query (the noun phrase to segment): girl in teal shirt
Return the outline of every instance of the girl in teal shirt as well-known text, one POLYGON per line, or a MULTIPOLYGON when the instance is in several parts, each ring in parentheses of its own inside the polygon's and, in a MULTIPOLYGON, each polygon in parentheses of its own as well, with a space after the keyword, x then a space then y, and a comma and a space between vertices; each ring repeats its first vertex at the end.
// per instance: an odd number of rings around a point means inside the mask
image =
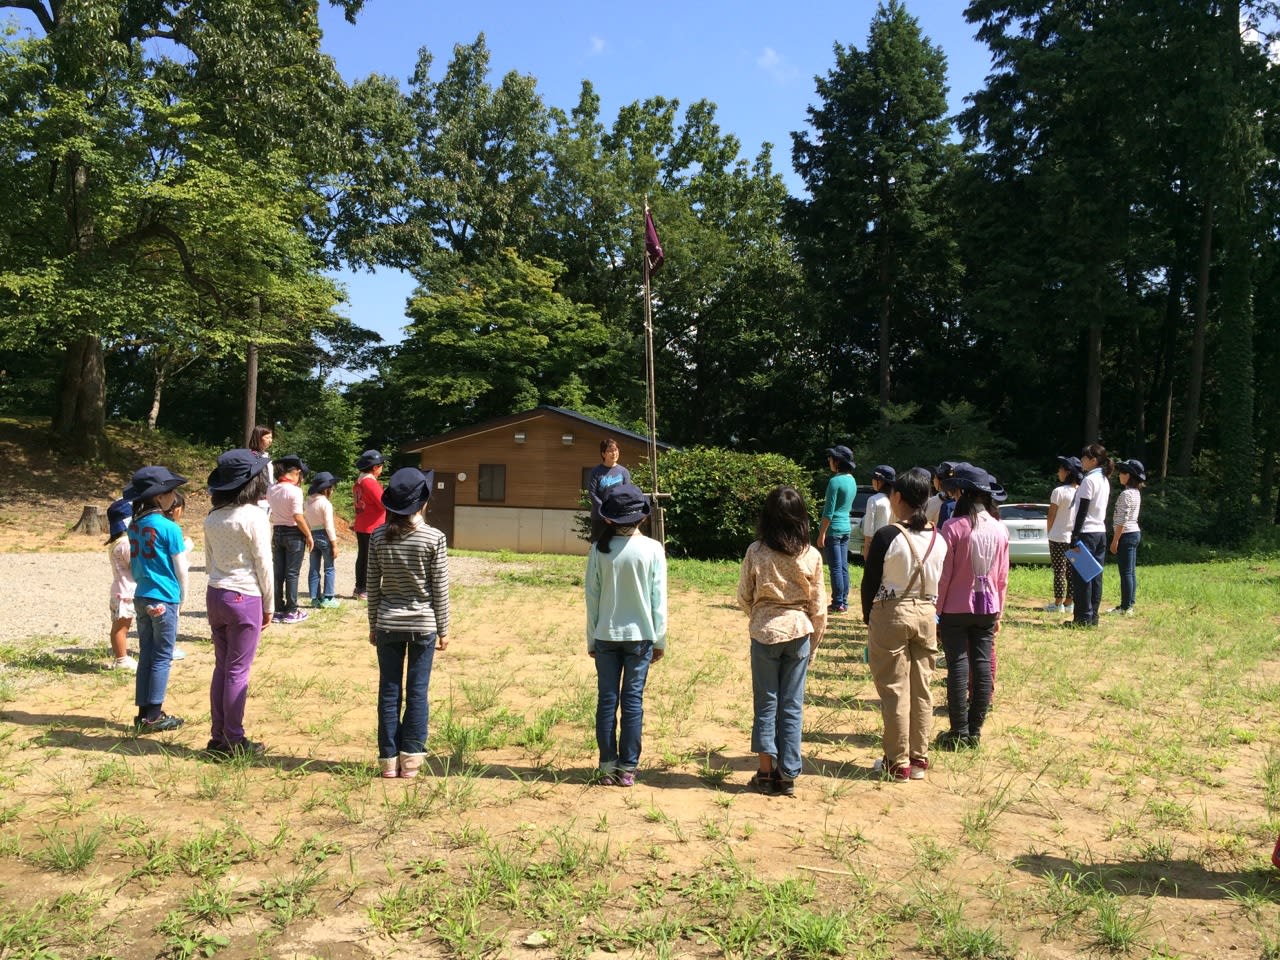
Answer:
POLYGON ((827 485, 819 532, 816 545, 823 553, 830 572, 832 598, 828 610, 833 613, 846 613, 849 587, 848 558, 848 547, 851 530, 850 511, 858 488, 852 472, 855 466, 852 452, 847 446, 840 445, 827 449, 828 464, 833 475, 827 485))

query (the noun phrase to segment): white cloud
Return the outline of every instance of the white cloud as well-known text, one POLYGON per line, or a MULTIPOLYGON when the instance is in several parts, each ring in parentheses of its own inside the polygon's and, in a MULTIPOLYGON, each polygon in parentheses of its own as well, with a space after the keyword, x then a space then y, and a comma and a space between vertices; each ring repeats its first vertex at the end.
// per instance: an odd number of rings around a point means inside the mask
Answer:
POLYGON ((601 37, 592 34, 590 39, 591 55, 601 55, 606 49, 606 41, 601 37))
POLYGON ((784 57, 771 47, 766 47, 756 59, 756 65, 770 75, 776 83, 787 83, 798 75, 797 69, 786 61, 784 57))

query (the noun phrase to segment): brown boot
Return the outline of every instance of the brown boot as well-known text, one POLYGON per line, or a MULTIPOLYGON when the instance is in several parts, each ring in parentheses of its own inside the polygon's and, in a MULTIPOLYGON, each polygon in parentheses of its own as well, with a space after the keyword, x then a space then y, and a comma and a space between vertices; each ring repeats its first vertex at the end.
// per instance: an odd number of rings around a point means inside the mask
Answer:
POLYGON ((399 776, 402 778, 411 779, 416 777, 419 773, 425 758, 425 753, 402 753, 399 754, 399 776))

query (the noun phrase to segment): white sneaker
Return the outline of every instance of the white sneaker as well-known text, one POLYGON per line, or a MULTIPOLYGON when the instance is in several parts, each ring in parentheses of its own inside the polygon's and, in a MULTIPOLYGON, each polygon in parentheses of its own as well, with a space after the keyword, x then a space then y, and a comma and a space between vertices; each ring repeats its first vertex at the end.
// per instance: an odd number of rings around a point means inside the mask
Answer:
POLYGON ((1062 604, 1050 603, 1042 608, 1044 612, 1057 613, 1061 613, 1065 612, 1065 608, 1062 604))
POLYGON ((173 650, 171 659, 174 661, 180 661, 186 659, 186 654, 182 649, 175 646, 173 650))
POLYGON ((132 673, 136 673, 138 668, 138 663, 136 659, 129 655, 114 660, 109 669, 120 670, 124 670, 132 673))

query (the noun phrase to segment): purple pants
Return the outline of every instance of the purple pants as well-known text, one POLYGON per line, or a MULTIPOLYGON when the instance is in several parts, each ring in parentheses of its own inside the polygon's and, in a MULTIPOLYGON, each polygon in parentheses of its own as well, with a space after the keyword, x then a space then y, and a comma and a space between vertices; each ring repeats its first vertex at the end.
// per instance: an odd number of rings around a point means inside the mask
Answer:
POLYGON ((209 587, 206 594, 207 612, 215 655, 215 661, 210 690, 211 718, 211 741, 233 747, 245 739, 243 723, 249 684, 249 674, 261 636, 263 601, 261 597, 217 588, 209 587))

